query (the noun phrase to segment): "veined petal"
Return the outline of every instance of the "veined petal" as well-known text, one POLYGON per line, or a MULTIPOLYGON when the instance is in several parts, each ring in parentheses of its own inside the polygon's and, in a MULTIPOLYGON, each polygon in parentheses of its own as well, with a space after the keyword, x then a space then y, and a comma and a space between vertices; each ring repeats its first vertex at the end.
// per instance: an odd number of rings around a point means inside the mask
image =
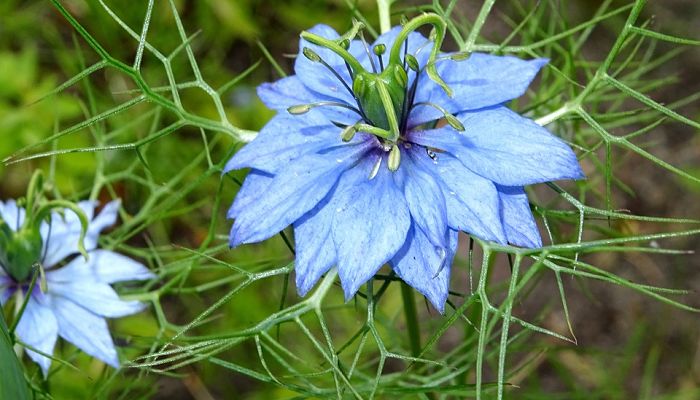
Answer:
POLYGON ((435 251, 431 242, 425 234, 413 223, 403 246, 391 261, 392 267, 399 277, 426 297, 440 313, 444 313, 444 307, 449 291, 451 264, 457 249, 458 233, 452 230, 446 233, 446 240, 449 244, 445 257, 435 251))
POLYGON ((463 113, 457 116, 466 128, 465 132, 457 132, 449 126, 432 130, 411 132, 410 138, 413 142, 447 151, 460 160, 467 168, 492 181, 505 186, 518 186, 564 179, 580 179, 584 177, 575 155, 567 144, 530 119, 524 118, 505 107, 497 107, 471 112, 463 113))
POLYGON ((509 243, 519 246, 531 248, 537 248, 542 247, 542 242, 540 234, 529 205, 528 199, 523 187, 510 187, 497 185, 498 190, 501 203, 502 217, 507 237, 509 243))
POLYGON ((142 264, 126 256, 107 250, 98 249, 89 252, 89 258, 87 261, 81 256, 76 257, 63 267, 45 272, 48 283, 59 283, 82 282, 86 286, 90 285, 90 282, 101 283, 112 283, 124 281, 131 281, 152 279, 155 275, 151 272, 142 264))
MULTIPOLYGON (((51 214, 51 224, 43 223, 41 227, 41 234, 44 239, 44 254, 43 263, 45 267, 52 267, 70 255, 78 253, 78 246, 81 229, 81 225, 77 216, 71 210, 65 210, 62 215, 55 212, 51 214)), ((120 200, 115 200, 105 205, 100 214, 94 217, 94 211, 98 204, 94 201, 84 201, 77 203, 85 214, 89 222, 87 234, 84 241, 85 248, 89 251, 96 248, 100 232, 115 223, 120 205, 120 200)))
MULTIPOLYGON (((455 61, 448 58, 438 62, 437 67, 438 73, 455 93, 452 98, 448 97, 442 88, 428 78, 426 73, 422 73, 416 93, 416 103, 423 102, 431 102, 439 105, 453 114, 469 110, 474 110, 501 104, 518 97, 522 96, 538 72, 549 61, 545 59, 524 60, 510 56, 498 56, 480 53, 472 53, 467 60, 455 61)), ((410 124, 413 126, 433 120, 441 118, 442 114, 432 107, 426 106, 417 106, 410 115, 410 124)))
POLYGON ((309 113, 303 116, 294 116, 287 113, 279 113, 268 122, 253 141, 247 144, 236 153, 226 165, 223 172, 245 168, 252 168, 273 174, 288 166, 290 162, 304 155, 311 154, 339 143, 340 129, 319 117, 317 113, 309 113))
POLYGON ((297 289, 300 296, 304 296, 329 269, 337 263, 336 251, 332 236, 333 219, 344 198, 339 194, 368 179, 372 166, 371 164, 373 157, 368 157, 353 168, 342 174, 334 187, 319 204, 294 223, 295 246, 296 252, 295 268, 297 289))
POLYGON ((448 225, 454 230, 463 231, 482 239, 504 244, 506 243, 506 236, 502 225, 499 198, 495 185, 490 181, 472 172, 449 154, 439 153, 434 161, 427 155, 425 150, 416 146, 411 156, 415 162, 422 164, 424 170, 430 171, 440 179, 442 189, 445 200, 448 225))
MULTIPOLYGON (((269 108, 277 111, 281 114, 288 114, 287 110, 289 107, 314 103, 322 101, 338 101, 333 98, 329 97, 313 92, 306 88, 298 76, 293 75, 274 82, 261 84, 257 89, 258 95, 265 105, 269 108)), ((360 117, 353 111, 345 108, 333 106, 324 106, 314 109, 319 112, 326 118, 327 122, 334 121, 346 124, 354 124, 360 117)))
MULTIPOLYGON (((382 265, 389 261, 403 245, 410 226, 410 215, 402 192, 395 185, 390 171, 386 168, 379 168, 377 175, 370 180, 366 178, 338 195, 338 207, 333 220, 332 235, 337 253, 339 274, 346 300, 350 299, 365 282, 370 279, 382 265)), ((350 171, 365 177, 369 174, 369 168, 357 168, 350 171)), ((374 161, 380 155, 371 157, 370 161, 374 161)))
POLYGON ((269 238, 295 221, 319 203, 334 185, 342 172, 354 165, 373 144, 369 141, 357 144, 343 145, 322 154, 315 154, 301 158, 275 176, 270 183, 267 190, 259 194, 257 201, 251 202, 244 207, 235 207, 236 213, 230 214, 235 220, 231 233, 230 246, 234 247, 240 244, 256 242, 269 238))
POLYGON ((59 335, 79 348, 88 354, 101 360, 112 367, 119 368, 119 362, 117 354, 105 319, 89 311, 72 301, 59 296, 54 296, 51 303, 52 309, 56 317, 58 324, 58 331, 59 335))
MULTIPOLYGON (((50 308, 40 302, 32 295, 28 301, 26 307, 16 328, 16 333, 22 342, 46 354, 52 355, 58 334, 58 326, 56 318, 50 308)), ((40 367, 45 378, 46 377, 52 360, 27 348, 27 353, 31 359, 37 363, 40 367)))
MULTIPOLYGON (((354 97, 334 74, 321 63, 311 61, 304 56, 303 51, 304 47, 308 47, 314 51, 329 65, 336 71, 341 79, 351 88, 352 81, 344 60, 329 49, 309 43, 305 39, 300 39, 299 49, 294 68, 296 74, 308 89, 321 95, 335 99, 350 104, 355 104, 354 97)), ((320 23, 307 31, 328 39, 336 39, 340 36, 334 29, 320 23)), ((350 44, 349 52, 362 63, 362 59, 366 57, 364 48, 361 42, 354 39, 350 44)))
POLYGON ((59 296, 74 302, 91 312, 104 317, 114 318, 126 316, 142 311, 145 307, 143 303, 136 301, 122 301, 109 284, 97 282, 91 280, 87 281, 77 280, 73 282, 49 282, 49 293, 54 298, 59 296))
POLYGON ((448 246, 446 236, 448 228, 445 198, 437 178, 432 173, 423 170, 424 166, 430 169, 434 169, 428 164, 413 161, 411 156, 403 158, 401 167, 395 175, 405 171, 405 175, 402 180, 405 198, 413 221, 425 234, 433 245, 445 251, 448 246))

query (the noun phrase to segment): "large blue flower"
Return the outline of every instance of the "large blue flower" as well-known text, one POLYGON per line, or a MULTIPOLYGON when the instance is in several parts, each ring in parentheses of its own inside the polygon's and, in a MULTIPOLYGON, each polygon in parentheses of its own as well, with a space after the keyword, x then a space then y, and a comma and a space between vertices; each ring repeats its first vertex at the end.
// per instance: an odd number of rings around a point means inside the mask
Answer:
MULTIPOLYGON (((100 231, 116 223, 119 201, 108 203, 98 215, 94 215, 97 202, 85 201, 78 204, 89 220, 84 246, 89 256, 88 260, 78 254, 81 230, 81 223, 77 216, 69 211, 62 215, 56 212, 52 213, 49 220, 42 222, 40 229, 42 247, 39 259, 34 261, 41 264, 45 271, 45 292, 38 282, 34 288, 16 328, 16 333, 21 342, 50 356, 53 352, 59 335, 87 353, 114 367, 119 367, 118 356, 105 319, 125 316, 144 310, 143 302, 121 300, 110 284, 115 282, 150 279, 154 276, 145 266, 129 258, 114 252, 96 248, 100 231)), ((5 304, 11 296, 20 293, 17 300, 21 302, 28 290, 29 282, 23 280, 19 281, 2 267, 0 271, 0 304, 5 304)), ((19 234, 25 221, 25 210, 11 200, 6 202, 0 202, 0 218, 10 230, 19 234)), ((27 353, 40 367, 46 377, 51 363, 50 358, 29 349, 27 353)))
POLYGON ((522 95, 547 59, 527 60, 472 52, 465 61, 461 55, 435 52, 441 41, 426 40, 410 23, 381 35, 372 46, 339 35, 329 26, 319 25, 302 34, 294 75, 259 87, 258 94, 266 105, 279 112, 260 132, 257 138, 240 150, 226 165, 225 171, 252 168, 227 216, 235 220, 230 234, 230 246, 262 241, 293 224, 296 247, 296 284, 302 296, 333 266, 337 266, 345 296, 349 298, 387 262, 399 277, 425 295, 441 312, 448 294, 450 266, 457 247, 457 234, 460 230, 483 240, 534 248, 543 245, 522 186, 541 182, 584 177, 574 154, 565 143, 529 119, 523 118, 506 107, 504 103, 522 95))

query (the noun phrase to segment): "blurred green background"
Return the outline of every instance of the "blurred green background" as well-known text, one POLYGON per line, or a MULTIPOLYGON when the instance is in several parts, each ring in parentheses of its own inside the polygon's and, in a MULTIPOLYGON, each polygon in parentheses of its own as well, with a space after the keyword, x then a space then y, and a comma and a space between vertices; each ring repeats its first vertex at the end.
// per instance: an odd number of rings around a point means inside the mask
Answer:
MULTIPOLYGON (((510 392, 510 398, 537 399, 700 399, 700 317, 617 287, 567 278, 565 283, 577 346, 542 335, 532 335, 509 356, 521 369, 508 380, 519 388, 510 392)), ((101 70, 90 76, 89 84, 79 83, 45 100, 34 103, 55 87, 99 60, 54 7, 45 0, 2 0, 0 6, 0 152, 2 158, 126 100, 134 85, 112 70, 101 70)), ((376 25, 375 5, 372 1, 332 0, 283 1, 239 0, 175 1, 187 33, 198 33, 192 42, 203 77, 214 89, 222 86, 259 61, 259 65, 222 95, 227 118, 236 126, 257 131, 273 114, 256 99, 255 85, 281 77, 265 52, 290 74, 299 32, 322 21, 342 31, 359 12, 376 25)), ((128 369, 111 378, 104 375, 101 365, 65 346, 58 351, 81 370, 60 369, 48 389, 57 398, 74 398, 130 396, 164 399, 244 398, 249 399, 290 398, 294 395, 206 362, 185 366, 169 376, 128 369), (105 393, 95 389, 96 383, 108 387, 105 393)), ((616 157, 617 178, 626 186, 614 190, 614 207, 641 215, 700 218, 700 187, 659 169, 636 156, 627 158, 621 151, 616 157)), ((125 245, 134 248, 152 246, 198 248, 209 233, 212 212, 219 214, 216 234, 225 235, 230 224, 221 217, 235 193, 235 185, 224 185, 220 195, 224 208, 212 211, 211 202, 218 190, 219 175, 206 176, 171 207, 174 213, 135 233, 125 245)), ((133 151, 112 151, 101 153, 70 154, 0 166, 0 198, 20 198, 35 167, 53 171, 55 191, 69 198, 85 198, 93 187, 95 164, 101 161, 111 173, 129 168, 138 155, 133 151)), ((700 307, 700 263, 697 256, 659 256, 640 253, 610 253, 593 257, 589 261, 637 282, 692 290, 685 302, 700 307)), ((202 155, 202 140, 198 129, 184 128, 155 142, 147 149, 148 175, 155 182, 168 182, 174 174, 183 172, 183 179, 172 190, 202 177, 203 166, 192 161, 202 155)), ((646 92, 661 104, 690 97, 694 99, 675 109, 693 120, 700 118, 697 95, 700 91, 700 50, 690 47, 653 72, 668 83, 646 92)), ((131 62, 137 45, 95 1, 67 0, 60 2, 115 58, 131 62)), ((282 292, 282 278, 273 285, 255 285, 224 307, 202 333, 256 322, 275 310, 282 292)), ((698 176, 700 169, 700 134, 683 124, 663 124, 645 138, 656 155, 698 176)), ((61 139, 58 148, 79 148, 99 145, 105 134, 116 131, 114 142, 124 143, 148 136, 147 123, 138 124, 138 119, 153 116, 147 105, 139 105, 125 113, 61 139)), ((651 2, 643 11, 655 30, 679 36, 700 39, 700 3, 694 0, 651 2)), ((552 277, 545 277, 515 311, 524 318, 538 318, 546 328, 566 333, 565 317, 556 305, 557 287, 552 277)), ((115 337, 126 358, 142 355, 159 329, 153 314, 147 313, 113 322, 115 337)), ((187 324, 227 290, 217 289, 162 300, 165 316, 174 324, 187 324)), ((481 35, 498 44, 523 17, 522 11, 540 2, 498 2, 481 35)), ((148 39, 166 55, 182 44, 167 1, 156 1, 148 39)), ((292 259, 281 238, 277 237, 262 246, 246 247, 226 256, 243 266, 261 260, 279 266, 292 259)), ((624 14, 602 21, 584 47, 582 58, 602 60, 624 21, 624 14)), ((114 195, 123 198, 126 212, 136 214, 150 194, 143 185, 114 182, 97 194, 102 200, 114 195)), ((601 2, 584 0, 550 1, 569 27, 591 17, 601 2)), ((139 33, 147 1, 106 1, 127 25, 139 33)), ((218 114, 210 98, 195 88, 182 92, 183 107, 194 114, 216 119, 218 114)), ((145 56, 141 72, 152 87, 168 84, 156 58, 145 56)), ((474 20, 481 3, 466 0, 455 3, 456 20, 474 20)), ((204 269, 187 278, 192 288, 226 276, 225 271, 204 269)), ((222 359, 257 361, 256 348, 251 344, 221 354, 222 359)), ((233 141, 223 138, 212 145, 210 155, 215 165, 231 154, 233 141)), ((612 227, 615 232, 653 232, 663 228, 653 224, 627 224, 612 227)), ((173 72, 180 82, 192 74, 183 56, 173 62, 173 72)), ((697 237, 673 241, 674 247, 700 250, 697 237)), ((652 51, 663 54, 675 51, 673 46, 664 43, 652 51)), ((419 2, 397 2, 394 10, 411 9, 419 2)), ((31 151, 51 151, 51 143, 31 151)), ((507 279, 507 270, 500 271, 497 279, 507 279)), ((425 312, 428 319, 438 316, 425 312)), ((355 318, 349 312, 345 321, 355 318)))

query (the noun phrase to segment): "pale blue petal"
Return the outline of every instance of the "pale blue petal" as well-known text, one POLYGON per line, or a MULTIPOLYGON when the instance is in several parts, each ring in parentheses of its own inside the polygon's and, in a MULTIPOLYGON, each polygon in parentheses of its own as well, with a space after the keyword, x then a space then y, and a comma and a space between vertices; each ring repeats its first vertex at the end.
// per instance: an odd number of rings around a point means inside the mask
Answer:
POLYGON ((0 201, 0 217, 5 220, 8 225, 13 231, 17 231, 24 221, 25 215, 25 209, 18 207, 15 200, 9 200, 5 202, 0 201))
POLYGON ((59 296, 72 301, 95 314, 105 317, 112 318, 122 317, 140 312, 146 307, 143 303, 136 301, 122 301, 109 284, 89 280, 85 281, 77 280, 73 282, 57 282, 49 281, 48 286, 48 293, 55 298, 59 296))
POLYGON ((333 192, 333 189, 323 201, 294 223, 295 250, 296 254, 295 261, 295 270, 297 291, 300 296, 305 296, 320 278, 324 274, 336 263, 336 254, 330 232, 332 222, 333 212, 329 207, 325 207, 329 202, 333 192))
POLYGON ((297 289, 300 296, 304 296, 329 269, 337 263, 337 258, 331 230, 336 210, 341 206, 340 202, 345 201, 343 196, 339 195, 355 185, 367 179, 371 169, 371 160, 364 160, 357 165, 340 176, 335 186, 319 204, 294 223, 295 247, 296 253, 295 268, 297 289))
MULTIPOLYGON (((281 113, 289 114, 287 109, 292 106, 314 103, 322 101, 333 101, 334 99, 311 91, 306 88, 298 76, 293 75, 274 82, 261 84, 257 89, 258 95, 266 106, 281 113)), ((359 118, 358 114, 354 111, 339 107, 324 106, 313 109, 320 112, 329 121, 334 121, 346 124, 354 124, 359 118)), ((299 118, 305 118, 305 116, 299 116, 299 118)), ((355 106, 354 102, 350 104, 355 106)))
MULTIPOLYGON (((421 75, 416 94, 415 103, 424 102, 431 102, 439 105, 453 114, 468 110, 474 110, 501 104, 524 94, 527 88, 538 72, 549 61, 545 59, 524 60, 510 56, 498 56, 479 53, 472 53, 468 59, 463 61, 455 61, 448 59, 437 62, 438 73, 453 91, 453 98, 448 97, 442 88, 430 79, 425 72, 421 75)), ((411 126, 440 118, 442 114, 432 107, 426 106, 418 106, 413 109, 410 118, 411 126)))
MULTIPOLYGON (((402 165, 395 175, 405 172, 402 184, 406 201, 413 220, 427 236, 431 243, 444 251, 447 247, 446 234, 448 228, 445 198, 441 189, 438 179, 429 171, 423 171, 424 164, 413 160, 410 155, 402 157, 402 165)), ((429 169, 434 170, 433 166, 427 163, 429 169)))
MULTIPOLYGON (((303 48, 308 47, 313 50, 328 64, 337 72, 350 88, 352 87, 352 80, 343 59, 330 50, 310 43, 300 38, 299 49, 294 68, 297 75, 307 88, 323 96, 329 97, 350 104, 356 104, 353 96, 344 86, 327 68, 320 63, 310 61, 303 54, 303 48)), ((336 39, 340 36, 334 29, 326 25, 317 25, 307 31, 328 39, 336 39)), ((359 60, 367 58, 361 41, 355 40, 350 43, 349 52, 359 60)))
POLYGON ((446 234, 446 240, 449 244, 446 257, 436 251, 426 235, 414 224, 409 231, 407 239, 403 246, 390 262, 399 277, 426 297, 440 313, 444 313, 444 306, 448 296, 450 280, 451 264, 457 249, 458 239, 458 232, 450 230, 446 234))
POLYGON ((258 242, 266 239, 277 233, 302 216, 322 200, 334 185, 342 172, 356 163, 373 144, 368 142, 355 145, 343 145, 326 153, 303 157, 275 176, 269 184, 269 190, 260 193, 257 200, 249 203, 244 207, 235 207, 230 216, 236 219, 231 231, 230 246, 234 247, 240 244, 258 242))
POLYGON ((445 200, 448 225, 454 230, 463 231, 482 239, 504 244, 506 243, 506 236, 501 221, 501 214, 498 193, 494 184, 490 181, 472 172, 454 158, 445 153, 438 153, 435 160, 429 157, 424 149, 415 146, 415 150, 411 154, 414 160, 422 165, 424 170, 430 171, 440 179, 445 200))
POLYGON ((83 282, 84 285, 88 285, 92 282, 99 283, 112 283, 124 281, 132 281, 153 279, 156 276, 151 272, 142 264, 130 258, 114 252, 106 250, 97 249, 89 252, 89 258, 87 262, 83 256, 77 256, 63 267, 46 272, 46 277, 48 282, 62 283, 77 282, 83 282))
POLYGON ((101 360, 112 367, 119 368, 119 363, 118 356, 114 345, 105 319, 91 312, 71 301, 61 297, 57 296, 52 298, 51 305, 58 323, 58 331, 59 335, 86 353, 101 360))
MULTIPOLYGON (((339 194, 340 198, 333 221, 332 234, 337 253, 339 274, 346 300, 350 299, 367 280, 371 279, 378 269, 392 258, 403 244, 410 226, 410 215, 402 192, 395 185, 390 172, 386 167, 381 167, 377 175, 371 180, 366 179, 339 194)), ((360 168, 355 172, 367 177, 368 172, 366 168, 360 168)))
MULTIPOLYGON (((16 334, 22 342, 46 354, 52 355, 58 334, 58 324, 52 310, 32 296, 29 300, 16 329, 16 334)), ((46 377, 52 360, 31 350, 27 349, 27 353, 31 359, 37 363, 40 367, 45 378, 46 377)))
POLYGON ((509 243, 519 246, 531 248, 537 248, 542 247, 542 242, 540 234, 529 205, 528 199, 523 187, 509 187, 497 185, 501 202, 501 206, 504 226, 507 237, 509 243))
POLYGON ((266 192, 271 182, 272 182, 275 175, 252 169, 248 174, 237 194, 234 201, 227 214, 227 218, 232 219, 251 204, 255 202, 260 198, 261 194, 266 192))
POLYGON ((254 140, 246 145, 237 152, 226 165, 223 172, 245 168, 252 168, 274 174, 287 167, 289 163, 298 158, 341 143, 340 138, 340 128, 327 122, 316 113, 310 113, 300 116, 294 116, 287 113, 280 113, 271 119, 263 128, 254 140))
POLYGON ((530 119, 524 118, 505 107, 497 107, 458 115, 466 130, 462 132, 458 132, 449 126, 433 130, 415 131, 410 134, 410 141, 447 151, 456 157, 469 169, 490 180, 505 186, 520 186, 564 179, 580 179, 584 177, 575 154, 567 144, 530 119))
MULTIPOLYGON (((81 225, 77 216, 71 210, 64 210, 62 215, 56 212, 51 214, 51 224, 43 223, 41 227, 41 234, 44 239, 43 260, 44 267, 52 267, 69 256, 78 253, 78 246, 81 229, 81 225)), ((100 232, 115 223, 120 205, 120 200, 115 200, 105 205, 100 214, 94 217, 94 211, 98 204, 94 201, 84 201, 77 203, 85 214, 89 222, 87 234, 84 241, 85 248, 89 251, 96 248, 100 232)))

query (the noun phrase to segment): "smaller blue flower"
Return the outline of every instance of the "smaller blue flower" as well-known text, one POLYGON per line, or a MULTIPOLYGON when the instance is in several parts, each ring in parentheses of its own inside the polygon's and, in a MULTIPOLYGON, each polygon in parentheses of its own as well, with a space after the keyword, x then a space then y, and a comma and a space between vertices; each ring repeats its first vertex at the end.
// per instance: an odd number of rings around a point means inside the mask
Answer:
POLYGON ((296 285, 302 296, 331 268, 336 265, 346 297, 350 297, 387 262, 397 275, 428 298, 442 312, 448 295, 451 264, 457 248, 459 230, 486 241, 534 248, 543 245, 523 186, 560 179, 579 179, 584 176, 571 147, 531 120, 512 112, 504 103, 522 95, 547 59, 523 60, 513 57, 474 53, 468 55, 439 52, 446 25, 436 14, 424 14, 382 35, 371 46, 355 39, 358 27, 342 36, 323 24, 302 33, 293 76, 259 86, 258 93, 264 104, 278 112, 251 143, 242 148, 226 165, 225 172, 246 167, 251 169, 227 216, 235 220, 230 235, 230 246, 262 241, 293 224, 296 247, 296 285), (426 23, 436 28, 430 41, 415 30, 426 23))
MULTIPOLYGON (((21 342, 46 354, 52 355, 59 335, 87 353, 116 368, 120 363, 105 318, 116 318, 136 313, 144 310, 144 303, 121 300, 110 284, 117 282, 150 279, 155 277, 144 265, 117 253, 97 248, 99 232, 115 223, 120 203, 116 201, 108 203, 98 215, 94 215, 97 202, 85 201, 78 204, 90 221, 84 243, 89 256, 88 260, 78 253, 81 224, 77 216, 69 211, 62 215, 53 211, 49 220, 42 223, 40 229, 42 245, 39 259, 33 261, 41 264, 45 270, 45 292, 38 282, 33 290, 15 332, 21 342)), ((15 279, 4 265, 0 269, 0 303, 4 305, 13 295, 19 294, 21 299, 28 290, 29 281, 15 279)), ((12 201, 0 202, 0 219, 14 232, 19 232, 25 220, 25 210, 12 201)), ((44 375, 47 376, 52 359, 28 349, 28 356, 39 365, 44 375)))

